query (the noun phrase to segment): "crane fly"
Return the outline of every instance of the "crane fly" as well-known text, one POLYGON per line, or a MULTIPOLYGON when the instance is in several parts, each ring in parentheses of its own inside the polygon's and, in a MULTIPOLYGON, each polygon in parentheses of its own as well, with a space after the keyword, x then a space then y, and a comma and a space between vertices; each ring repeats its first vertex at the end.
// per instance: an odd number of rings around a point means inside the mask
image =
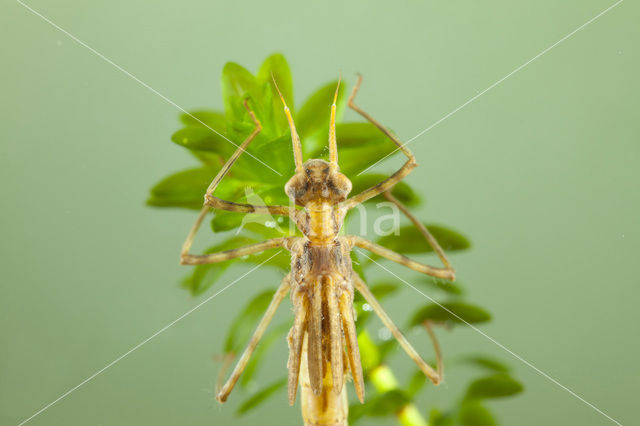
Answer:
POLYGON ((391 193, 391 189, 417 166, 414 155, 397 137, 353 102, 363 79, 360 75, 348 101, 348 106, 374 125, 395 144, 408 160, 390 177, 354 196, 348 197, 352 187, 350 180, 339 169, 336 135, 336 103, 340 81, 330 109, 329 160, 313 159, 303 162, 302 148, 292 115, 274 79, 274 84, 283 104, 291 135, 296 172, 286 184, 284 190, 292 202, 291 206, 242 204, 220 199, 214 195, 216 189, 233 164, 263 128, 245 99, 244 106, 256 127, 226 162, 206 190, 204 205, 182 248, 181 264, 192 265, 215 263, 276 248, 283 248, 291 252, 291 270, 281 283, 241 357, 227 381, 217 394, 216 399, 222 403, 226 400, 247 364, 281 302, 289 292, 294 308, 294 321, 288 337, 289 350, 288 369, 288 397, 290 405, 295 402, 297 390, 300 384, 303 420, 309 425, 346 425, 348 410, 345 382, 349 372, 358 398, 363 403, 365 390, 358 346, 353 303, 354 289, 358 290, 405 351, 434 384, 439 384, 443 376, 440 350, 432 330, 426 327, 433 344, 437 362, 435 369, 424 361, 385 312, 365 283, 352 269, 350 253, 354 247, 361 248, 422 273, 447 280, 455 280, 454 271, 440 246, 424 225, 413 216, 391 193), (435 267, 420 263, 356 235, 339 235, 345 216, 350 209, 380 194, 396 205, 415 225, 442 261, 444 267, 435 267), (288 216, 304 236, 278 237, 236 249, 210 254, 189 254, 191 245, 201 223, 211 208, 248 214, 265 214, 288 216))

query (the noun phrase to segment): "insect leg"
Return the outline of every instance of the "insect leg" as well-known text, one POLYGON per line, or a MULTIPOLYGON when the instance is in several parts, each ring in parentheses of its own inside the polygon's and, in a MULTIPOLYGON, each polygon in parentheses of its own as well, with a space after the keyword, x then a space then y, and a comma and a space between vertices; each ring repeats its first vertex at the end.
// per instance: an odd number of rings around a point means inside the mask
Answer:
POLYGON ((417 165, 414 155, 394 134, 358 106, 354 102, 357 93, 362 82, 362 76, 358 76, 357 82, 348 100, 348 106, 357 112, 376 127, 383 133, 408 157, 408 161, 397 171, 390 177, 378 184, 348 199, 341 204, 344 208, 349 209, 381 193, 390 189, 410 173, 417 165))
POLYGON ((359 348, 357 342, 357 334, 355 324, 353 306, 353 292, 344 292, 340 295, 339 302, 339 308, 342 320, 347 353, 349 365, 354 383, 356 394, 362 404, 364 401, 364 389, 363 373, 360 359, 359 348))
POLYGON ((322 391, 323 368, 322 339, 322 284, 319 276, 312 283, 313 287, 310 304, 309 320, 307 334, 308 338, 307 353, 308 357, 307 359, 310 385, 315 395, 320 395, 322 391))
POLYGON ((405 351, 427 377, 436 385, 440 383, 443 377, 441 355, 439 345, 432 330, 431 331, 430 325, 426 325, 428 332, 433 343, 437 359, 437 370, 435 370, 428 364, 424 361, 384 310, 375 297, 371 292, 366 284, 358 275, 354 273, 353 278, 355 287, 362 295, 367 302, 373 309, 386 327, 389 329, 394 337, 405 351))
POLYGON ((267 328, 273 317, 278 307, 287 294, 290 288, 290 275, 286 275, 273 297, 264 315, 260 321, 252 337, 230 376, 225 385, 221 388, 216 397, 219 402, 225 402, 228 396, 232 390, 247 364, 252 354, 267 328))
POLYGON ((333 391, 338 395, 341 393, 344 380, 343 355, 344 349, 343 331, 342 326, 341 315, 339 309, 339 304, 337 288, 337 284, 335 280, 327 276, 324 280, 323 286, 327 292, 326 297, 329 328, 330 354, 330 363, 332 375, 332 382, 333 391))
POLYGON ((284 237, 271 239, 258 243, 235 249, 215 253, 199 255, 189 254, 183 254, 181 257, 181 264, 186 265, 192 265, 216 263, 228 260, 234 258, 261 252, 272 248, 281 247, 286 244, 286 243, 289 238, 284 237))
POLYGON ((398 207, 411 221, 419 230, 430 246, 436 253, 445 267, 453 272, 454 271, 442 248, 433 236, 428 230, 425 225, 418 220, 403 204, 392 195, 390 191, 383 192, 383 196, 398 207))
POLYGON ((350 243, 354 246, 366 249, 376 254, 398 263, 418 272, 439 278, 455 281, 455 274, 453 269, 449 267, 442 268, 426 265, 409 258, 358 236, 348 236, 350 243))
POLYGON ((213 196, 214 192, 231 167, 252 141, 262 130, 262 126, 250 109, 245 99, 244 105, 255 125, 254 129, 251 133, 241 144, 222 167, 209 186, 205 194, 205 200, 204 205, 189 233, 183 245, 181 252, 181 258, 187 256, 197 232, 201 224, 211 207, 223 210, 247 213, 291 215, 296 211, 286 206, 257 206, 246 204, 235 203, 223 200, 213 196))
POLYGON ((289 347, 288 372, 288 394, 290 406, 294 404, 297 392, 300 369, 302 351, 305 334, 307 330, 308 319, 309 301, 305 292, 298 292, 294 291, 292 295, 292 301, 295 307, 295 315, 294 324, 288 336, 289 347))

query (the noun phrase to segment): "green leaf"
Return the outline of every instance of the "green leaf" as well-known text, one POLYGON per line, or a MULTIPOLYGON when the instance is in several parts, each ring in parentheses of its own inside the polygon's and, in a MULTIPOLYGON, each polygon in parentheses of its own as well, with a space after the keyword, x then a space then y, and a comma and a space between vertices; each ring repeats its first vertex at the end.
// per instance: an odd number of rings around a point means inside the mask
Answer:
POLYGON ((394 146, 393 142, 386 137, 376 126, 368 122, 349 122, 345 123, 336 123, 336 135, 338 146, 344 148, 350 148, 371 149, 371 145, 377 145, 383 143, 387 143, 392 146, 394 146))
POLYGON ((425 375, 422 371, 418 369, 413 374, 407 387, 406 391, 408 395, 412 398, 420 391, 425 384, 427 379, 425 375))
POLYGON ((191 274, 184 278, 181 283, 182 287, 187 289, 195 296, 202 294, 217 281, 231 264, 230 262, 224 262, 222 263, 197 265, 193 267, 191 274))
POLYGON ((278 391, 286 386, 287 382, 287 378, 281 379, 273 383, 262 389, 244 401, 237 410, 235 414, 241 415, 256 407, 262 403, 278 391))
POLYGON ((405 405, 411 402, 411 400, 401 389, 394 389, 374 396, 366 403, 367 407, 366 414, 370 416, 377 417, 386 416, 394 414, 401 410, 405 405))
POLYGON ((255 327, 258 320, 262 317, 273 297, 275 290, 266 290, 253 297, 241 312, 235 318, 228 330, 224 348, 224 353, 236 353, 243 348, 248 341, 255 327))
POLYGON ((380 355, 377 347, 366 330, 364 330, 358 334, 358 345, 360 353, 361 363, 362 367, 365 372, 370 370, 376 367, 380 364, 380 355))
POLYGON ((465 398, 470 399, 503 398, 517 394, 523 391, 523 387, 521 383, 506 373, 499 373, 494 375, 478 379, 474 381, 469 385, 465 398))
POLYGON ((418 325, 428 320, 435 322, 451 322, 459 324, 467 323, 472 324, 489 321, 491 317, 489 313, 480 307, 468 303, 460 302, 446 302, 441 304, 432 303, 425 306, 415 313, 410 323, 412 327, 418 325))
MULTIPOLYGON (((249 120, 248 114, 242 104, 244 99, 253 98, 256 102, 252 107, 256 106, 260 90, 256 79, 250 72, 240 65, 232 62, 225 63, 222 73, 221 82, 222 95, 224 100, 225 110, 225 114, 228 121, 240 122, 249 120)), ((257 115, 259 111, 254 111, 257 115)))
POLYGON ((262 86, 263 94, 263 102, 266 107, 264 111, 269 113, 269 117, 263 116, 268 128, 272 128, 274 135, 283 135, 286 131, 286 136, 289 137, 288 124, 282 103, 272 83, 274 79, 288 106, 292 112, 295 111, 294 105, 293 84, 290 68, 284 56, 280 54, 273 54, 266 59, 261 66, 257 76, 258 84, 262 86))
POLYGON ((207 110, 196 110, 181 114, 179 118, 182 124, 186 126, 201 126, 205 127, 208 126, 224 133, 226 126, 226 119, 223 113, 217 111, 207 110))
POLYGON ((443 413, 435 408, 431 410, 429 417, 429 424, 432 426, 455 426, 455 417, 450 413, 443 413))
POLYGON ((507 373, 510 369, 507 365, 493 358, 487 356, 475 355, 472 355, 463 357, 456 362, 459 363, 468 364, 490 370, 494 372, 507 373))
POLYGON ((240 213, 218 210, 216 210, 213 217, 211 221, 211 228, 214 233, 226 232, 230 230, 235 229, 241 225, 244 215, 240 213))
MULTIPOLYGON (((317 132, 326 130, 328 136, 328 131, 330 115, 330 109, 338 81, 334 81, 327 84, 312 94, 299 110, 296 117, 296 125, 298 132, 302 138, 306 138, 310 137, 317 132)), ((345 91, 345 84, 342 82, 338 94, 338 110, 336 116, 338 117, 343 108, 341 106, 345 91)))
POLYGON ((176 173, 165 178, 152 187, 150 197, 147 201, 148 205, 163 207, 184 207, 196 209, 201 209, 203 204, 205 191, 218 170, 212 167, 204 167, 186 170, 176 173))
POLYGON ((244 388, 249 384, 257 372, 260 365, 264 365, 263 359, 275 342, 285 343, 286 339, 283 337, 292 326, 288 323, 284 323, 276 327, 265 335, 261 340, 241 376, 241 384, 244 388))
POLYGON ((192 125, 183 128, 174 133, 171 138, 173 142, 181 146, 190 150, 202 151, 218 153, 228 157, 236 148, 233 143, 228 140, 223 136, 223 132, 217 133, 208 128, 200 126, 192 125))
MULTIPOLYGON (((396 146, 391 143, 384 143, 374 147, 373 149, 363 149, 359 147, 353 147, 347 148, 338 146, 339 154, 339 161, 340 171, 347 176, 355 177, 373 163, 377 161, 381 158, 394 152, 396 146)), ((396 154, 400 152, 397 150, 396 154)), ((389 177, 388 174, 385 178, 389 177)))
MULTIPOLYGON (((365 174, 358 176, 357 174, 352 177, 352 189, 351 194, 356 195, 367 189, 376 185, 390 176, 382 174, 365 174)), ((418 205, 420 202, 420 198, 408 184, 402 181, 395 185, 391 192, 399 201, 408 206, 418 205)), ((369 202, 376 203, 387 201, 381 194, 369 200, 369 202)))
MULTIPOLYGON (((422 235, 415 226, 411 225, 400 227, 399 235, 393 235, 384 236, 378 239, 377 243, 389 249, 403 254, 422 253, 432 252, 433 250, 422 235)), ((456 251, 466 249, 470 247, 470 243, 467 238, 457 232, 441 226, 424 224, 445 251, 456 251)))
MULTIPOLYGON (((293 81, 290 69, 288 63, 282 54, 273 54, 266 59, 261 66, 257 76, 258 84, 263 85, 271 85, 273 76, 276 82, 278 87, 291 111, 295 111, 294 104, 293 85, 293 81)), ((274 97, 274 101, 277 102, 278 109, 283 110, 280 100, 274 97)))
POLYGON ((459 282, 453 282, 446 280, 426 276, 421 278, 418 282, 425 284, 431 288, 440 290, 446 293, 456 296, 462 295, 464 292, 459 282))
POLYGON ((486 407, 477 402, 466 401, 461 406, 459 414, 459 421, 462 426, 495 426, 496 423, 492 415, 486 407))

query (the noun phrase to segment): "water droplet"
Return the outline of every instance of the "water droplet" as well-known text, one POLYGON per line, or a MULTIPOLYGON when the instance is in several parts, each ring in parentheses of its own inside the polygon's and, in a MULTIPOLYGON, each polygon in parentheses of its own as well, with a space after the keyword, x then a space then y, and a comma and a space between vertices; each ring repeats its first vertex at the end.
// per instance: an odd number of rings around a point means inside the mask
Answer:
POLYGON ((379 329, 378 333, 378 337, 382 340, 387 341, 385 340, 390 340, 392 336, 390 331, 388 328, 384 327, 383 327, 379 329))

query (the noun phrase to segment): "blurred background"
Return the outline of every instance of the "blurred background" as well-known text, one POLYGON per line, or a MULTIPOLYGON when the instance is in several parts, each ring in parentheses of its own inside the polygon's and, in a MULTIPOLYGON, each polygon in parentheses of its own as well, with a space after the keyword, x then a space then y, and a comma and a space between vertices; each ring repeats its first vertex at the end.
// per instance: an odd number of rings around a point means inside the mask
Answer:
MULTIPOLYGON (((623 424, 634 424, 640 380, 638 330, 639 184, 640 36, 638 3, 625 1, 452 115, 410 144, 421 165, 408 179, 428 200, 416 213, 425 220, 447 224, 469 236, 474 248, 452 258, 471 300, 490 309, 495 319, 481 330, 623 424)), ((144 205, 150 186, 163 176, 195 164, 195 160, 168 139, 178 127, 178 109, 16 2, 3 2, 0 124, 1 258, 0 313, 0 424, 19 423, 247 271, 248 267, 234 267, 205 295, 195 299, 177 285, 188 270, 178 265, 179 248, 196 214, 186 211, 153 209, 144 205)), ((603 0, 538 1, 308 2, 121 1, 99 2, 29 0, 28 5, 183 108, 222 108, 218 78, 224 62, 235 61, 254 71, 269 53, 283 52, 292 67, 297 101, 340 73, 351 88, 359 71, 365 76, 358 103, 407 141, 615 3, 603 0)), ((224 332, 250 293, 279 283, 279 274, 265 270, 248 276, 29 422, 34 425, 213 425, 300 424, 299 406, 289 408, 284 392, 243 418, 233 414, 244 397, 233 395, 223 407, 212 400, 224 332)), ((479 334, 467 328, 452 334, 441 332, 445 356, 461 351, 494 354, 509 362, 527 389, 521 396, 491 405, 503 425, 605 425, 614 423, 479 334)), ((445 404, 458 393, 464 372, 451 372, 445 384, 429 391, 420 404, 445 404)), ((384 303, 393 318, 405 325, 407 308, 422 303, 409 288, 384 303)), ((283 375, 288 350, 283 339, 258 377, 266 382, 283 375)), ((401 378, 413 370, 408 359, 399 353, 392 363, 401 378)), ((411 335, 420 351, 429 355, 430 347, 424 335, 411 335)), ((391 173, 397 164, 390 160, 375 167, 376 172, 391 173)), ((283 320, 291 315, 289 301, 278 315, 283 320)), ((204 247, 214 234, 205 232, 198 242, 204 247)), ((365 424, 394 424, 389 420, 365 424)))

